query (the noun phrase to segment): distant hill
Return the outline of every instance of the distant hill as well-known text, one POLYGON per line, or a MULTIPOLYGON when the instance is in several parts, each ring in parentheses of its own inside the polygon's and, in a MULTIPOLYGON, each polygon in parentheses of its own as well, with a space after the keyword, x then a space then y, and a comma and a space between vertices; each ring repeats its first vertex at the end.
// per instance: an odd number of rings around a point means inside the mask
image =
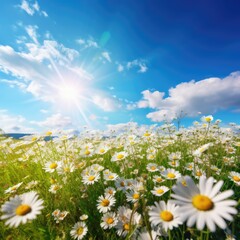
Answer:
POLYGON ((22 133, 5 133, 4 135, 8 137, 11 137, 15 139, 20 139, 22 137, 27 136, 32 134, 22 133))

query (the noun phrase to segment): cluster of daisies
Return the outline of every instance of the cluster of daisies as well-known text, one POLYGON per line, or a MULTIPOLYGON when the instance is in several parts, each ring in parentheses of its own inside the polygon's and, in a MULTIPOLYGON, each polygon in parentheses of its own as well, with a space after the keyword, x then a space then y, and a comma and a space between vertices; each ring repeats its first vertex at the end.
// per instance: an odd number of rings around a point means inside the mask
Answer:
MULTIPOLYGON (((231 123, 231 129, 221 129, 219 119, 213 123, 213 116, 204 116, 201 122, 195 122, 193 127, 177 131, 173 124, 165 124, 160 127, 152 126, 147 129, 134 127, 120 133, 113 131, 109 135, 97 133, 86 132, 79 137, 68 136, 64 135, 57 138, 51 137, 52 133, 48 132, 44 135, 28 136, 18 142, 8 137, 0 139, 0 149, 2 158, 1 165, 8 167, 8 162, 27 167, 27 162, 40 167, 41 178, 32 178, 27 182, 29 176, 24 177, 21 182, 4 189, 3 193, 10 198, 1 205, 1 218, 8 227, 17 227, 38 218, 38 214, 45 218, 49 214, 56 225, 61 225, 61 222, 68 223, 67 234, 74 239, 82 239, 88 236, 97 237, 91 229, 98 228, 102 231, 111 234, 115 234, 117 238, 156 240, 161 236, 168 237, 177 228, 185 229, 193 227, 199 231, 207 230, 214 233, 217 229, 228 229, 228 223, 233 221, 238 211, 237 200, 231 188, 239 190, 240 182, 239 162, 240 144, 235 125, 231 123), (82 191, 81 197, 77 199, 68 192, 69 200, 77 205, 79 201, 85 201, 89 208, 98 213, 94 220, 86 214, 79 216, 72 215, 80 212, 66 208, 67 203, 61 208, 44 200, 44 196, 48 194, 54 199, 61 201, 61 196, 67 190, 66 185, 77 186, 78 191, 82 191), (47 193, 40 186, 46 184, 47 193), (44 140, 46 136, 50 137, 50 142, 44 140), (229 190, 221 191, 222 187, 229 190), (43 178, 48 181, 43 182, 43 178)), ((87 209, 81 209, 80 213, 88 213, 87 209)), ((234 239, 233 234, 227 233, 234 239)))

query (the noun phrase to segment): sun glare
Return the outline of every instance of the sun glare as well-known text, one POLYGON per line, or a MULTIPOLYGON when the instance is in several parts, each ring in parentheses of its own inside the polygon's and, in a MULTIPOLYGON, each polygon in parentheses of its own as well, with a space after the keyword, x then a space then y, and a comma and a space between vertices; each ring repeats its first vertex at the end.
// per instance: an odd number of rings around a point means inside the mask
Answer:
POLYGON ((72 103, 76 102, 79 98, 81 93, 81 89, 80 88, 73 85, 65 84, 58 86, 58 94, 60 99, 64 101, 66 101, 72 103))

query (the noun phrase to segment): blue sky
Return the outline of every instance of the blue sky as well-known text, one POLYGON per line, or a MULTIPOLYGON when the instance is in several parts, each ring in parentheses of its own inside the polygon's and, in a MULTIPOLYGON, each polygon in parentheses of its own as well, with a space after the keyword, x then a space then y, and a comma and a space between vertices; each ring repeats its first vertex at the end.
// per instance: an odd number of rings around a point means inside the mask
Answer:
POLYGON ((12 0, 1 2, 0 33, 0 128, 7 132, 31 132, 70 128, 79 129, 84 126, 102 129, 110 124, 126 123, 132 121, 142 124, 161 123, 165 120, 171 120, 182 111, 188 115, 183 124, 188 125, 193 121, 197 120, 203 115, 211 114, 225 122, 239 122, 240 117, 240 16, 238 12, 240 5, 237 1, 146 1, 110 1, 54 0, 48 1, 12 0))

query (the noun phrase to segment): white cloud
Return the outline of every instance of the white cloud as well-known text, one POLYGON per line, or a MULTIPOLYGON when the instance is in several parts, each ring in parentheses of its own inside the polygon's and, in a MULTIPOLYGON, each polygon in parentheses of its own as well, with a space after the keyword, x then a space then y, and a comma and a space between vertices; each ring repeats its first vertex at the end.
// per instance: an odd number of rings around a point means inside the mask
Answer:
POLYGON ((156 91, 152 92, 146 90, 142 92, 143 96, 143 100, 138 101, 138 107, 148 107, 158 110, 150 113, 146 116, 153 121, 161 121, 165 119, 172 119, 181 111, 185 112, 188 116, 192 117, 197 116, 200 112, 203 114, 213 114, 220 110, 233 109, 239 109, 240 105, 240 72, 235 72, 224 78, 209 78, 198 81, 193 81, 180 83, 175 87, 171 88, 168 93, 169 97, 163 98, 165 93, 156 91))
POLYGON ((147 72, 148 68, 146 64, 146 61, 142 59, 136 59, 132 61, 128 61, 127 63, 123 63, 115 62, 115 63, 117 66, 117 71, 119 72, 123 72, 125 70, 137 69, 138 74, 139 73, 143 73, 147 72))
POLYGON ((111 61, 110 53, 105 51, 106 52, 102 52, 102 54, 103 58, 105 58, 108 62, 112 62, 111 61))
POLYGON ((26 133, 33 132, 33 128, 30 128, 29 125, 24 117, 20 115, 14 115, 10 114, 7 110, 3 109, 0 109, 0 127, 4 132, 9 133, 26 133))
POLYGON ((147 108, 145 107, 154 108, 158 108, 161 103, 162 100, 164 96, 164 93, 157 91, 151 92, 148 90, 144 90, 146 91, 141 92, 143 96, 143 100, 142 100, 138 102, 138 107, 141 108, 147 108))
POLYGON ((119 71, 117 72, 120 72, 124 71, 124 66, 122 64, 118 64, 117 70, 119 71))
POLYGON ((35 25, 35 26, 30 25, 25 28, 27 33, 31 39, 32 39, 34 43, 38 44, 37 36, 37 32, 35 31, 39 28, 35 25))
POLYGON ((107 112, 109 112, 116 111, 117 109, 121 108, 121 104, 120 101, 119 101, 115 98, 110 97, 101 95, 94 95, 92 99, 93 103, 95 103, 98 107, 107 112))
POLYGON ((138 68, 138 72, 140 73, 144 73, 148 70, 148 66, 147 68, 145 61, 141 59, 135 59, 135 60, 127 62, 127 66, 126 64, 127 69, 138 68))
POLYGON ((32 8, 26 0, 23 0, 20 6, 19 7, 30 15, 32 16, 33 15, 35 11, 34 8, 32 8))
POLYGON ((18 5, 19 7, 20 8, 25 11, 25 12, 31 16, 32 16, 36 13, 40 14, 38 15, 43 15, 44 17, 48 17, 48 15, 46 11, 42 11, 41 12, 40 7, 37 1, 33 2, 35 3, 31 3, 31 2, 26 0, 22 0, 21 5, 18 5))
POLYGON ((45 129, 63 129, 68 128, 73 126, 72 122, 70 117, 66 116, 61 115, 63 114, 58 113, 57 114, 53 114, 53 115, 47 118, 43 121, 31 121, 31 124, 33 124, 45 129))
POLYGON ((40 109, 40 112, 44 114, 47 114, 49 111, 45 109, 40 109))
POLYGON ((87 38, 89 39, 83 39, 81 38, 76 40, 76 41, 78 44, 83 46, 83 49, 92 48, 99 48, 98 43, 91 37, 87 38))
POLYGON ((0 82, 8 84, 11 88, 17 87, 18 88, 22 90, 25 90, 27 86, 26 84, 17 80, 16 80, 0 79, 0 82))

